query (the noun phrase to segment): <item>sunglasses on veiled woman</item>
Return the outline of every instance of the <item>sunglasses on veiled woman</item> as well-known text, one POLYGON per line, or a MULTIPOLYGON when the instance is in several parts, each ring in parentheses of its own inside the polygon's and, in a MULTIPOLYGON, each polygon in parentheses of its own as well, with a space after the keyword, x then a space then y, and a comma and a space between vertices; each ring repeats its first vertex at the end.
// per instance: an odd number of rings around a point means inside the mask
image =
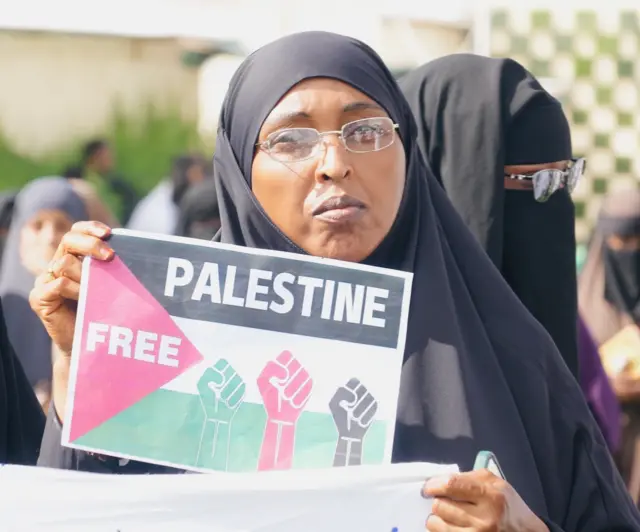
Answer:
POLYGON ((545 202, 557 191, 561 189, 566 189, 569 194, 572 194, 585 170, 586 166, 586 158, 573 158, 567 169, 562 170, 558 169, 545 169, 527 174, 505 174, 505 178, 530 182, 532 186, 535 200, 539 202, 545 202))
POLYGON ((324 137, 330 135, 337 135, 346 150, 355 153, 365 153, 379 151, 392 145, 395 138, 395 131, 399 126, 387 117, 375 117, 357 120, 344 124, 340 130, 320 132, 313 128, 288 128, 279 130, 272 133, 262 142, 256 145, 275 159, 284 162, 298 162, 315 157, 318 153, 324 137))

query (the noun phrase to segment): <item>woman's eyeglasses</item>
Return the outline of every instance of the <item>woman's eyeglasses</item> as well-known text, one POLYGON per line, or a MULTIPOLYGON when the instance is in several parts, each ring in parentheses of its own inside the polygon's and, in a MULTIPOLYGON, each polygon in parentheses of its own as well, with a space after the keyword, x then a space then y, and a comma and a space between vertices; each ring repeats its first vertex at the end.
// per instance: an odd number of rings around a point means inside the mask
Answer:
POLYGON ((586 158, 579 158, 577 159, 572 159, 570 165, 566 170, 552 169, 545 169, 529 174, 505 174, 506 178, 524 181, 530 181, 533 186, 534 197, 537 202, 545 202, 557 191, 565 187, 570 195, 573 193, 586 167, 586 158))
POLYGON ((271 133, 265 140, 257 145, 275 159, 284 162, 299 162, 316 156, 322 143, 323 136, 332 135, 337 135, 346 149, 354 153, 363 153, 379 151, 392 145, 395 138, 395 130, 399 127, 389 117, 376 117, 363 119, 347 123, 338 131, 332 131, 320 132, 313 128, 292 128, 284 129, 271 133))

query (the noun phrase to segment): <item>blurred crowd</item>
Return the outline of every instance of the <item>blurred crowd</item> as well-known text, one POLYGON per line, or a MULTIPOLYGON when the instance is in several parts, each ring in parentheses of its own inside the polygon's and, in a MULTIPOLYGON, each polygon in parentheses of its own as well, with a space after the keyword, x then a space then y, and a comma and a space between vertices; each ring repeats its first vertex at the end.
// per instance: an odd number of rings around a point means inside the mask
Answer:
MULTIPOLYGON (((211 158, 197 153, 186 153, 175 157, 171 168, 167 168, 167 177, 158 183, 149 194, 140 198, 131 184, 117 173, 116 156, 107 140, 97 139, 87 142, 83 148, 81 161, 64 169, 60 174, 70 185, 70 191, 83 199, 89 219, 102 222, 113 228, 124 227, 131 229, 170 235, 212 237, 220 226, 212 171, 211 158), (196 192, 190 192, 195 186, 196 192)), ((0 256, 5 246, 18 198, 26 192, 18 190, 0 191, 0 256)), ((57 232, 43 234, 43 239, 47 234, 52 248, 56 248, 60 238, 68 229, 62 225, 57 226, 57 232)), ((38 226, 47 225, 49 218, 45 215, 38 226)), ((34 215, 41 209, 35 204, 31 208, 34 215)))

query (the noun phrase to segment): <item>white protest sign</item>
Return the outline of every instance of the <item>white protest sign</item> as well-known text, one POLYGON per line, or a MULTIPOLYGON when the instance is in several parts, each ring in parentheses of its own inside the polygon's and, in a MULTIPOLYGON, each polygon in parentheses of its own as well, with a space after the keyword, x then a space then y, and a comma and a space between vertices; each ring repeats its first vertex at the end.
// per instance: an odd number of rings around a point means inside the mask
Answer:
POLYGON ((85 261, 62 444, 100 454, 201 471, 263 471, 275 469, 299 469, 390 464, 413 274, 319 258, 119 230, 109 242, 117 254, 113 262, 85 261))

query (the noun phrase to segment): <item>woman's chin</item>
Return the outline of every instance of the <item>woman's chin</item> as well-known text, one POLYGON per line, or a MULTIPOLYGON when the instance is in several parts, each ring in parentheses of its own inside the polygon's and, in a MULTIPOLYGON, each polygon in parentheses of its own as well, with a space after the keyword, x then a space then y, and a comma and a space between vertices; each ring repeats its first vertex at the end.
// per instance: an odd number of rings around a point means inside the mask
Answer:
POLYGON ((373 245, 369 245, 367 240, 355 234, 342 234, 338 235, 334 235, 329 238, 323 238, 321 241, 312 243, 308 246, 301 246, 311 255, 324 258, 339 260, 350 262, 359 262, 367 258, 375 248, 377 244, 373 245))

